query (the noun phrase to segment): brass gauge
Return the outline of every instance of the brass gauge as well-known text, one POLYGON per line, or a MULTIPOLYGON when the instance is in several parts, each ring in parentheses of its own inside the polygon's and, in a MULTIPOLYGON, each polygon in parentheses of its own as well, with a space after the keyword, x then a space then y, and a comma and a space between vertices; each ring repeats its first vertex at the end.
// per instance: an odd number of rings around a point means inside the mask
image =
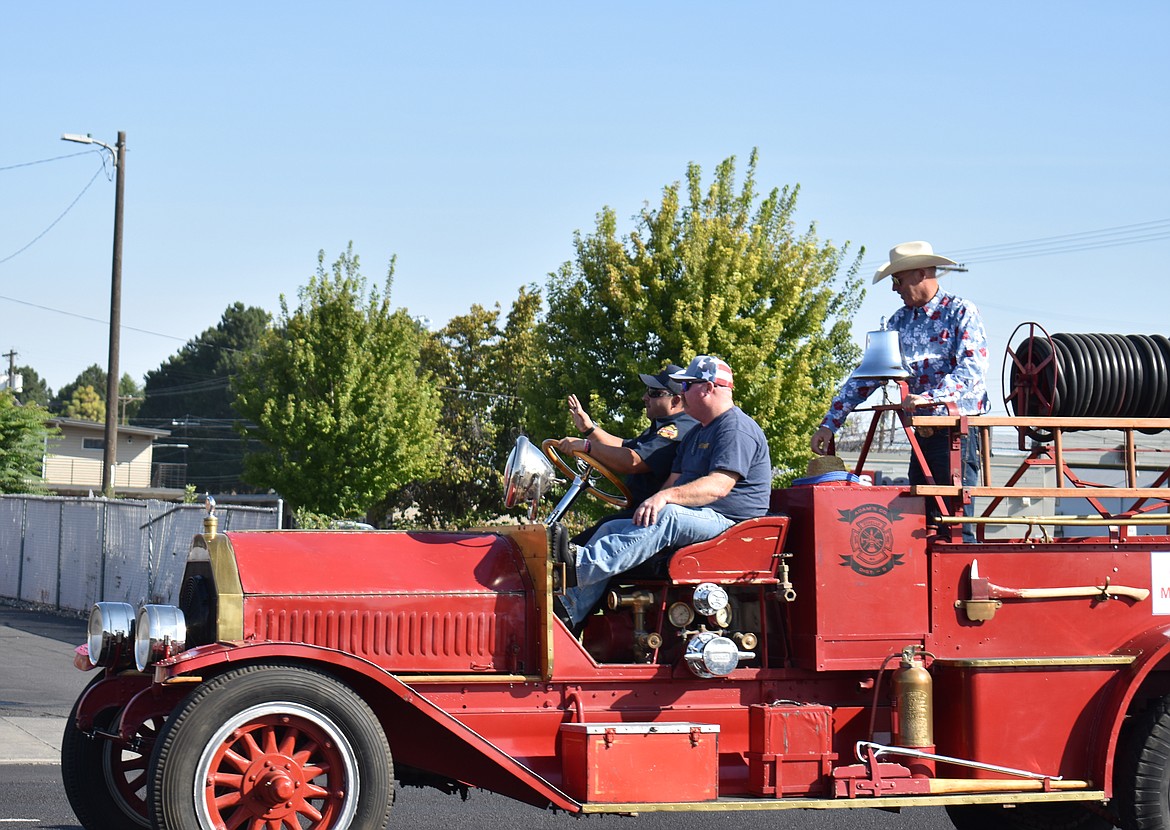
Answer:
POLYGON ((684 629, 693 622, 695 615, 690 605, 684 602, 675 602, 668 608, 667 615, 669 623, 678 629, 684 629))

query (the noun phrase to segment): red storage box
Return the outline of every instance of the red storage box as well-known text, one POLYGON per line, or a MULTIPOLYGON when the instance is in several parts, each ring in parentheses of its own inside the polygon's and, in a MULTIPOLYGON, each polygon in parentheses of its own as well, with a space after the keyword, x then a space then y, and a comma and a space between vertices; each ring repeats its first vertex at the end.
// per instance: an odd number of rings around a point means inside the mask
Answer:
POLYGON ((638 723, 605 723, 565 724, 560 727, 563 756, 563 791, 579 802, 612 803, 696 802, 715 800, 718 796, 718 725, 680 722, 659 723, 642 722, 638 723))
POLYGON ((772 704, 754 704, 749 707, 749 791, 754 795, 781 797, 785 795, 823 795, 828 793, 828 778, 835 755, 832 751, 832 708, 814 704, 776 703, 772 704))

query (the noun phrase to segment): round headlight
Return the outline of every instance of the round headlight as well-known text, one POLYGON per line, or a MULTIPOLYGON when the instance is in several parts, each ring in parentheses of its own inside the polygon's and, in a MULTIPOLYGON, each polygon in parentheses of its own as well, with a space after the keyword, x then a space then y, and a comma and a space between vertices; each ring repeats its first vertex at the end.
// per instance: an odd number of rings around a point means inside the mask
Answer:
POLYGON ((121 656, 128 665, 129 659, 129 645, 133 636, 134 620, 134 610, 130 604, 121 602, 98 602, 92 608, 88 619, 87 644, 90 663, 94 666, 110 667, 121 656))
POLYGON ((168 605, 145 605, 139 610, 135 630, 135 644, 134 651, 136 667, 142 672, 154 663, 172 656, 184 650, 186 642, 186 627, 184 613, 177 607, 168 605))

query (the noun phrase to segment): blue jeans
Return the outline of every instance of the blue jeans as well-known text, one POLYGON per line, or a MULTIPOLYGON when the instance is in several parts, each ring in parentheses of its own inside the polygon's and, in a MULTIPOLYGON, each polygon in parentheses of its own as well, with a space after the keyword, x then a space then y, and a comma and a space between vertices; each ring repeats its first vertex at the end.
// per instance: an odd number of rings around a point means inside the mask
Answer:
MULTIPOLYGON (((950 485, 950 435, 948 429, 940 429, 928 438, 919 438, 919 444, 936 485, 950 485)), ((976 427, 969 427, 967 434, 961 437, 962 487, 979 486, 980 460, 980 445, 979 432, 976 427)), ((908 475, 910 485, 925 484, 925 477, 916 457, 912 455, 908 475)), ((935 498, 930 496, 927 500, 927 520, 938 518, 939 512, 935 498)), ((964 524, 962 528, 963 542, 976 543, 974 525, 964 524)), ((964 506, 964 515, 973 516, 973 504, 969 503, 964 506)))
POLYGON ((602 597, 610 579, 635 567, 664 549, 680 547, 713 538, 733 524, 732 520, 709 508, 693 508, 670 504, 661 510, 654 525, 643 527, 628 519, 609 521, 602 525, 586 545, 578 550, 576 569, 577 586, 565 591, 561 600, 575 625, 584 620, 602 597))

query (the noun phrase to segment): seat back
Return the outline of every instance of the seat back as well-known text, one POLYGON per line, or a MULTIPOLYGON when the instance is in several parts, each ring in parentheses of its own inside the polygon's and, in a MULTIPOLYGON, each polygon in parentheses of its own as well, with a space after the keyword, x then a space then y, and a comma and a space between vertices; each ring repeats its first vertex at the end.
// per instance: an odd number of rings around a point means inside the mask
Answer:
POLYGON ((789 521, 789 516, 778 514, 749 519, 738 523, 712 539, 680 548, 669 560, 668 575, 671 582, 678 584, 697 584, 703 582, 713 582, 719 584, 777 584, 776 574, 784 547, 789 521))

